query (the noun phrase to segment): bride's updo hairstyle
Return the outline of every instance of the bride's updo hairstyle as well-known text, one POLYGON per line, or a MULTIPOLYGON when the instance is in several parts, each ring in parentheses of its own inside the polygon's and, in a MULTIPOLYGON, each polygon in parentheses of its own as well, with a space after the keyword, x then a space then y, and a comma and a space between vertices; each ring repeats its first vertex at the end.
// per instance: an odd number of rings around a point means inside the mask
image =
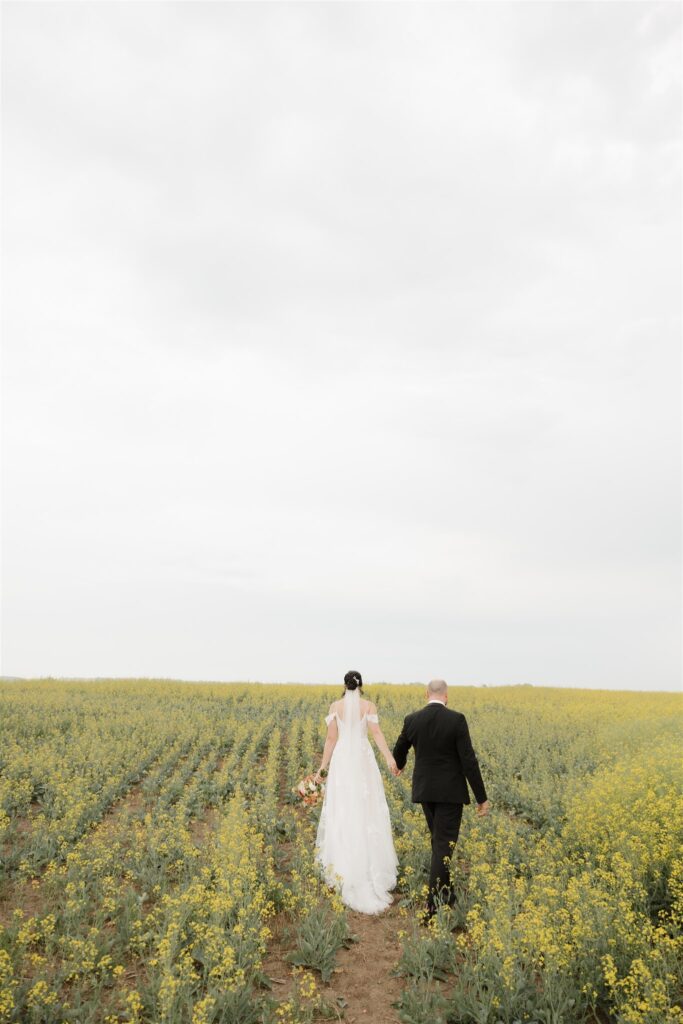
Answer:
POLYGON ((362 689, 362 678, 360 673, 356 671, 348 671, 344 677, 345 691, 348 690, 362 689))

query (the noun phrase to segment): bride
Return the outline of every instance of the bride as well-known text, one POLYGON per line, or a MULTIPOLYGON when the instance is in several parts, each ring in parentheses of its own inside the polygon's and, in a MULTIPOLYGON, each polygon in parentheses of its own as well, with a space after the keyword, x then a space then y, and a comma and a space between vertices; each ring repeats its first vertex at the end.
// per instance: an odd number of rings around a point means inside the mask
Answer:
POLYGON ((348 672, 344 678, 345 690, 342 699, 333 703, 325 720, 328 726, 321 767, 314 777, 319 783, 323 769, 330 767, 316 837, 316 858, 330 886, 340 884, 342 901, 352 909, 370 914, 377 914, 392 904, 391 890, 396 886, 398 860, 394 848, 389 811, 380 772, 367 736, 369 728, 393 775, 400 774, 381 730, 375 705, 361 697, 362 679, 358 672, 348 672))

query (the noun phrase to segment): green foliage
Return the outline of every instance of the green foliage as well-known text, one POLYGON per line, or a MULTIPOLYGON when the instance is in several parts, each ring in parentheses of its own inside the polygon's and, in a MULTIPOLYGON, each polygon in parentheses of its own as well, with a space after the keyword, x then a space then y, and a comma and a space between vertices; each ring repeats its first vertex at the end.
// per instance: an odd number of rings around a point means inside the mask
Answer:
POLYGON ((336 951, 343 946, 348 947, 355 941, 355 937, 349 934, 345 915, 335 914, 323 905, 315 905, 305 913, 295 928, 293 937, 296 948, 287 956, 291 963, 304 967, 310 967, 319 971, 323 981, 329 981, 335 966, 336 951))
POLYGON ((399 1001, 395 1004, 402 1024, 450 1024, 452 1018, 449 1015, 449 1003, 435 986, 432 981, 421 978, 412 981, 406 986, 399 1001))
MULTIPOLYGON (((292 963, 319 972, 322 987, 331 979, 338 950, 351 941, 343 905, 318 876, 313 852, 319 806, 300 814, 291 788, 320 764, 325 714, 339 687, 191 685, 140 680, 66 684, 47 680, 0 685, 0 969, 0 1022, 73 1024, 197 1024, 311 1021, 343 1012, 343 1003, 330 1003, 303 976, 289 1002, 263 992, 273 918, 282 919, 292 963)), ((402 954, 396 967, 405 983, 398 1010, 404 1024, 582 1024, 683 1024, 683 784, 680 699, 677 695, 540 689, 451 687, 448 705, 465 712, 493 809, 485 819, 466 806, 453 862, 455 904, 426 929, 416 926, 424 901, 431 849, 424 815, 410 799, 412 758, 400 779, 392 779, 381 764, 400 864, 402 954)), ((369 686, 390 746, 405 716, 425 699, 420 687, 369 686)))

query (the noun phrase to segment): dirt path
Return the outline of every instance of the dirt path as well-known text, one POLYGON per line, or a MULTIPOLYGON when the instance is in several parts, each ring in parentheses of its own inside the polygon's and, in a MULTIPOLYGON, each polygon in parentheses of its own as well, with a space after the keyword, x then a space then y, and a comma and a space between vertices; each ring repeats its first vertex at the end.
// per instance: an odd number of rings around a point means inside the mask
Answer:
MULTIPOLYGON (((329 983, 323 984, 315 971, 318 987, 326 1002, 343 1009, 343 1020, 348 1024, 358 1024, 365 1021, 375 1024, 399 1024, 398 1012, 392 1004, 400 999, 402 988, 402 979, 392 974, 401 954, 401 947, 397 932, 406 925, 398 910, 398 894, 394 894, 394 905, 379 915, 369 915, 347 910, 347 916, 350 932, 358 939, 347 948, 338 949, 336 956, 336 967, 329 983)), ((263 967, 273 986, 273 995, 280 1000, 286 999, 292 986, 292 966, 285 958, 290 946, 286 940, 287 916, 281 913, 270 924, 272 936, 263 967)))
POLYGON ((397 934, 404 920, 399 916, 397 904, 399 896, 395 894, 394 905, 380 915, 368 915, 348 910, 349 927, 359 940, 349 948, 339 950, 337 957, 337 969, 329 986, 324 990, 333 1003, 338 997, 346 1002, 344 1019, 350 1024, 366 1021, 375 1024, 395 1024, 399 1021, 398 1012, 392 1004, 401 997, 402 979, 392 974, 401 954, 401 946, 397 934))

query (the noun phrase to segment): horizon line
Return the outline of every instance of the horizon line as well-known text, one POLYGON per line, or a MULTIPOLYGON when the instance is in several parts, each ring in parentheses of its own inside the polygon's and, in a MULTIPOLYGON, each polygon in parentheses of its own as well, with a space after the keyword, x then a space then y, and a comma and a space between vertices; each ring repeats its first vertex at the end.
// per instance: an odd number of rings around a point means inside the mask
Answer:
MULTIPOLYGON (((292 686, 314 686, 327 687, 343 685, 343 682, 309 682, 293 680, 240 679, 232 680, 190 679, 162 676, 32 676, 0 675, 0 683, 49 681, 64 682, 161 682, 194 685, 214 685, 235 686, 239 685, 292 686)), ((567 684, 535 683, 476 683, 457 682, 446 684, 453 688, 485 688, 489 689, 514 688, 580 690, 592 692, 667 694, 681 693, 680 688, 666 689, 652 689, 587 686, 567 684)), ((415 681, 405 682, 382 680, 364 681, 364 686, 396 686, 425 687, 428 681, 415 681)))

